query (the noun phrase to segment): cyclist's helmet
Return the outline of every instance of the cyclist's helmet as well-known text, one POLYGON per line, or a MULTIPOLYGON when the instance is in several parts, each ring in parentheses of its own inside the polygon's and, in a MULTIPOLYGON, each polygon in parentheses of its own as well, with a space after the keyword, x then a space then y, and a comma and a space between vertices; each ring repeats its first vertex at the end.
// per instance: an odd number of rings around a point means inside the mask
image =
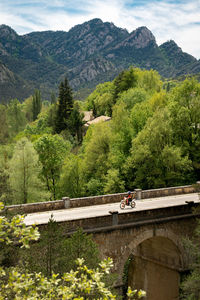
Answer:
POLYGON ((132 193, 129 191, 126 193, 129 195, 132 193))

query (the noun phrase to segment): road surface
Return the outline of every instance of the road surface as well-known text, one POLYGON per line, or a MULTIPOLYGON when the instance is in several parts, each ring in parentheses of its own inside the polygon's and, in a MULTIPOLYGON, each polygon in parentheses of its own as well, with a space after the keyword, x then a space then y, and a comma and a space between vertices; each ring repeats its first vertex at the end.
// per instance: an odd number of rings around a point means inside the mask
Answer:
POLYGON ((192 201, 200 203, 200 201, 198 193, 194 193, 190 194, 187 194, 172 196, 139 200, 136 200, 136 208, 126 207, 123 211, 119 206, 120 203, 115 203, 99 205, 82 207, 76 208, 72 208, 42 212, 27 214, 24 220, 26 225, 41 224, 47 224, 51 216, 52 216, 55 221, 59 222, 80 219, 94 217, 105 216, 110 214, 109 211, 118 211, 118 213, 127 213, 131 211, 136 211, 167 207, 174 206, 182 204, 186 204, 186 201, 192 201))

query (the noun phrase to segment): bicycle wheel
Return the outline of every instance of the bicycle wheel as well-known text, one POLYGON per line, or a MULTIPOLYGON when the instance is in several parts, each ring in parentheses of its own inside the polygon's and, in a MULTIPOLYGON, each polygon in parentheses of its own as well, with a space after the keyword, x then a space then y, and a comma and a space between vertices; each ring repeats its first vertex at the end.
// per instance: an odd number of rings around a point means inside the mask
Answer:
POLYGON ((133 199, 131 202, 131 206, 133 209, 136 205, 136 203, 133 199))
POLYGON ((125 203, 123 202, 120 203, 120 208, 123 209, 125 208, 125 203))

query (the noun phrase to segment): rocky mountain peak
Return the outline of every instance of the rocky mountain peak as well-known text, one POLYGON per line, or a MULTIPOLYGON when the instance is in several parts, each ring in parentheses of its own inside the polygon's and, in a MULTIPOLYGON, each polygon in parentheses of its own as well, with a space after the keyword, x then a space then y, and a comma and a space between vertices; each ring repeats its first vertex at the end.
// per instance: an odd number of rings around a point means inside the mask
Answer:
POLYGON ((178 46, 174 40, 170 40, 166 42, 161 45, 160 48, 161 49, 168 53, 172 54, 170 55, 174 55, 178 56, 179 54, 180 59, 183 59, 184 56, 185 60, 187 58, 189 63, 194 62, 198 61, 197 60, 196 58, 191 55, 187 53, 182 51, 181 47, 178 46))
POLYGON ((69 35, 76 35, 79 40, 82 37, 88 35, 86 34, 91 34, 97 37, 98 39, 106 36, 107 34, 120 36, 125 37, 128 35, 128 31, 126 29, 122 29, 115 26, 113 23, 107 22, 104 23, 101 19, 96 18, 89 21, 82 23, 84 24, 74 26, 69 32, 69 35))
POLYGON ((162 49, 168 50, 170 49, 172 51, 182 52, 182 49, 176 44, 174 40, 170 40, 164 43, 160 46, 162 49))
POLYGON ((129 38, 129 42, 131 46, 135 46, 137 48, 144 48, 151 42, 156 43, 155 37, 154 36, 150 30, 147 27, 143 26, 138 28, 130 34, 129 38))
POLYGON ((156 45, 156 41, 154 36, 151 32, 147 27, 143 26, 144 27, 140 27, 133 31, 120 43, 116 46, 116 50, 117 49, 122 47, 139 49, 146 48, 150 42, 156 45))
POLYGON ((111 80, 122 70, 132 66, 148 69, 156 69, 162 76, 173 77, 179 74, 185 74, 188 70, 192 73, 197 73, 200 69, 200 65, 195 58, 181 50, 174 41, 169 41, 158 47, 154 36, 148 28, 144 26, 137 28, 130 33, 125 29, 120 28, 109 22, 104 22, 100 19, 96 18, 82 24, 74 26, 68 32, 62 31, 54 31, 34 32, 24 35, 18 35, 11 27, 4 25, 0 25, 0 60, 5 66, 1 66, 0 83, 0 95, 6 99, 18 97, 27 97, 34 89, 39 87, 45 99, 49 99, 51 90, 57 91, 56 87, 63 77, 67 75, 73 89, 78 90, 86 90, 93 89, 98 83, 111 80), (9 88, 12 84, 13 88, 9 88), (4 90, 1 81, 5 88, 4 90))
POLYGON ((4 25, 0 25, 0 37, 3 38, 15 40, 16 39, 18 35, 17 34, 12 28, 8 26, 3 24, 4 25))

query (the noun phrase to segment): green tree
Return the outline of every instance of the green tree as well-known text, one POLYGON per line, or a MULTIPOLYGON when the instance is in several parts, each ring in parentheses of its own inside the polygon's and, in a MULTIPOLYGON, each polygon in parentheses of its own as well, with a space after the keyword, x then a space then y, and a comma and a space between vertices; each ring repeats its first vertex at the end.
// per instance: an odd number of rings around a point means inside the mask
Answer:
POLYGON ((56 97, 55 93, 52 91, 51 94, 51 104, 55 104, 57 100, 56 97))
POLYGON ((0 129, 1 127, 0 134, 0 144, 5 144, 9 137, 9 131, 7 119, 7 112, 6 114, 7 109, 5 105, 1 105, 0 103, 0 129))
POLYGON ((143 129, 149 117, 152 117, 153 113, 151 108, 148 102, 144 101, 145 102, 135 104, 135 105, 132 109, 130 115, 130 120, 131 126, 133 130, 133 137, 136 137, 139 132, 143 129))
POLYGON ((79 258, 83 258, 85 262, 86 265, 90 268, 96 268, 100 262, 100 254, 98 248, 96 244, 92 239, 92 235, 89 235, 83 232, 83 231, 80 227, 77 231, 68 238, 64 240, 63 255, 65 258, 63 261, 64 268, 66 271, 70 271, 71 269, 75 270, 76 269, 76 265, 75 261, 79 258))
POLYGON ((194 170, 193 181, 199 180, 200 176, 200 152, 199 150, 200 144, 200 85, 193 77, 191 80, 187 79, 181 84, 175 88, 168 94, 170 98, 169 106, 171 125, 173 132, 174 144, 182 147, 184 153, 188 155, 192 162, 194 170))
POLYGON ((30 97, 24 100, 23 105, 23 110, 25 114, 25 116, 28 121, 28 122, 32 122, 33 120, 33 98, 31 95, 30 97))
POLYGON ((137 72, 137 68, 135 71, 135 69, 131 67, 129 70, 125 70, 120 73, 114 80, 114 93, 113 95, 114 99, 114 103, 115 103, 120 93, 124 92, 133 87, 136 87, 137 83, 137 77, 138 79, 137 72))
POLYGON ((12 99, 7 107, 7 119, 9 131, 9 136, 12 137, 16 136, 17 133, 24 129, 27 123, 27 120, 23 111, 23 105, 16 99, 13 100, 12 99))
POLYGON ((187 253, 189 263, 188 268, 190 272, 188 272, 189 274, 184 278, 182 283, 181 286, 181 299, 188 300, 199 300, 200 298, 200 249, 199 245, 200 235, 200 225, 199 220, 194 235, 192 238, 185 238, 184 241, 185 249, 185 253, 187 253))
POLYGON ((132 144, 131 154, 128 158, 126 164, 127 180, 133 182, 134 186, 145 188, 155 188, 183 184, 188 182, 192 170, 191 161, 186 154, 185 156, 180 146, 173 145, 173 132, 170 123, 169 113, 167 109, 164 110, 160 110, 155 113, 152 118, 149 118, 146 125, 133 141, 132 144))
POLYGON ((83 114, 80 113, 79 108, 77 104, 75 104, 72 111, 70 116, 69 119, 69 128, 71 133, 73 137, 75 137, 78 143, 81 143, 82 141, 82 127, 84 123, 83 120, 83 114))
POLYGON ((129 111, 133 108, 136 103, 140 103, 147 100, 149 96, 148 95, 148 94, 144 89, 135 87, 137 88, 131 88, 121 94, 118 101, 123 102, 125 103, 127 111, 129 111))
POLYGON ((62 275, 66 272, 70 272, 71 269, 76 270, 76 262, 75 262, 78 258, 82 258, 85 260, 85 264, 90 268, 96 268, 100 262, 99 253, 97 246, 93 240, 91 235, 84 233, 82 229, 79 229, 69 237, 65 237, 64 231, 60 225, 54 220, 52 215, 45 229, 41 231, 40 240, 32 245, 31 248, 22 250, 20 257, 21 265, 22 265, 32 272, 42 272, 46 277, 51 277, 53 273, 62 275))
POLYGON ((63 162, 62 166, 60 179, 59 188, 60 197, 67 196, 74 198, 84 195, 85 187, 84 176, 84 172, 82 164, 82 159, 80 155, 76 155, 72 153, 70 153, 70 154, 66 156, 64 161, 63 162))
POLYGON ((60 176, 61 168, 65 157, 68 152, 70 151, 71 147, 70 143, 68 141, 64 141, 64 139, 58 135, 54 135, 48 134, 49 135, 44 135, 38 139, 35 143, 35 149, 37 150, 39 157, 39 161, 40 161, 42 165, 42 169, 41 173, 43 177, 46 182, 46 185, 48 190, 51 194, 51 199, 52 199, 56 200, 58 193, 58 187, 60 176))
POLYGON ((49 125, 49 122, 48 117, 49 119, 48 113, 44 112, 41 112, 39 116, 34 122, 30 123, 27 124, 24 130, 23 134, 27 137, 33 141, 37 139, 44 134, 48 134, 52 133, 52 129, 49 125))
POLYGON ((119 174, 121 178, 122 173, 123 165, 130 153, 130 150, 132 145, 131 140, 132 142, 133 132, 129 116, 130 114, 126 109, 126 104, 123 102, 119 102, 114 106, 113 111, 113 115, 111 123, 110 121, 111 132, 109 146, 108 162, 109 169, 112 169, 119 170, 119 174))
POLYGON ((52 215, 44 231, 43 229, 40 234, 40 238, 38 242, 33 244, 30 248, 22 250, 20 254, 20 259, 19 259, 21 267, 26 268, 32 272, 41 272, 47 277, 51 277, 53 273, 64 273, 63 266, 63 261, 66 259, 63 256, 63 246, 64 240, 63 235, 63 231, 59 225, 56 221, 55 222, 52 215))
POLYGON ((28 248, 29 246, 30 241, 37 241, 39 238, 39 234, 38 230, 39 229, 34 226, 26 226, 24 222, 24 216, 17 215, 13 216, 10 220, 8 218, 3 215, 4 207, 3 203, 1 201, 0 204, 0 243, 3 243, 7 245, 11 244, 14 245, 18 245, 22 247, 28 248))
POLYGON ((113 100, 114 85, 113 82, 107 82, 97 85, 96 89, 90 94, 86 100, 86 105, 88 110, 92 110, 95 117, 102 115, 104 115, 111 116, 112 112, 112 107, 114 103, 113 100))
POLYGON ((32 103, 33 120, 34 121, 36 120, 40 112, 42 107, 41 94, 39 90, 35 90, 35 92, 33 96, 32 103))
POLYGON ((116 193, 121 192, 125 190, 125 183, 120 174, 118 169, 109 169, 107 174, 105 178, 104 191, 106 193, 116 193))
POLYGON ((162 82, 160 76, 158 72, 154 70, 142 70, 137 69, 138 77, 138 86, 145 89, 147 91, 151 93, 158 92, 160 92, 163 83, 162 82))
MULTIPOLYGON (((111 132, 109 122, 102 122, 88 129, 86 136, 85 142, 83 144, 83 153, 84 157, 83 161, 84 179, 89 188, 89 183, 93 182, 97 183, 98 181, 98 185, 103 187, 104 177, 107 173, 109 167, 108 163, 109 147, 111 136, 111 132)), ((103 189, 101 189, 101 193, 103 193, 103 189)), ((90 192, 88 189, 88 193, 90 192)))
POLYGON ((102 261, 98 269, 88 269, 83 259, 77 259, 77 268, 75 271, 71 270, 70 273, 65 273, 61 279, 58 275, 54 274, 49 279, 40 273, 35 273, 23 272, 16 268, 5 271, 1 269, 0 276, 1 286, 0 299, 16 299, 55 300, 71 300, 75 299, 79 300, 86 299, 96 300, 111 299, 116 299, 116 296, 112 294, 102 281, 102 279, 107 272, 108 274, 112 265, 112 260, 102 261))
POLYGON ((59 90, 58 104, 55 121, 55 132, 58 133, 59 133, 64 130, 69 126, 68 121, 69 123, 69 118, 71 114, 73 107, 73 101, 72 90, 69 85, 67 78, 66 78, 63 80, 65 81, 60 83, 59 90))
POLYGON ((4 146, 0 146, 0 202, 3 202, 5 206, 6 205, 11 205, 13 200, 12 193, 9 181, 9 171, 8 173, 9 165, 9 158, 11 151, 12 145, 7 146, 3 145, 4 146))
POLYGON ((18 141, 15 147, 13 156, 9 163, 9 175, 10 185, 12 190, 13 196, 15 203, 24 203, 33 202, 44 201, 48 198, 48 194, 42 181, 40 180, 39 175, 41 171, 41 167, 39 163, 38 155, 31 142, 30 143, 26 137, 18 141))

